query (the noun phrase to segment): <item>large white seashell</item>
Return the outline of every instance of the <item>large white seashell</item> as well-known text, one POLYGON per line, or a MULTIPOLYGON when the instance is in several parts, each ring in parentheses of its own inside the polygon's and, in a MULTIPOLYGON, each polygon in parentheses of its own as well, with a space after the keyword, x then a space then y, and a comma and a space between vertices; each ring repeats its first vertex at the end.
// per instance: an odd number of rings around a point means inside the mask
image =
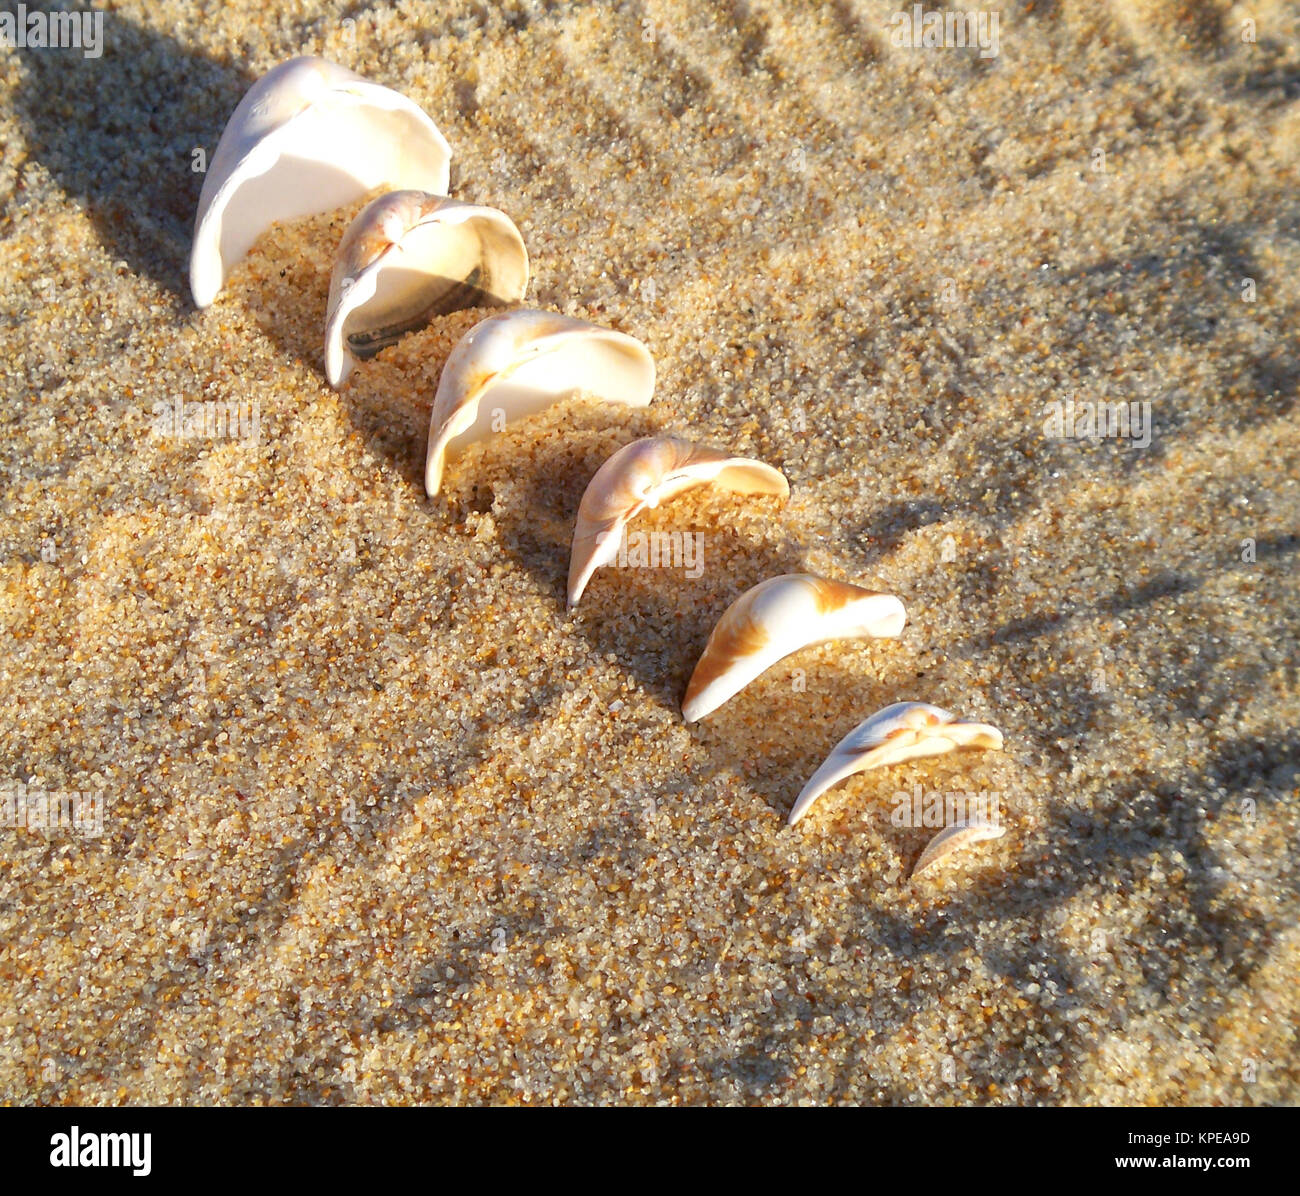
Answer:
POLYGON ((789 494, 788 482, 779 470, 756 460, 738 457, 675 437, 648 437, 622 447, 603 463, 586 488, 577 514, 568 581, 568 607, 575 606, 596 569, 610 562, 617 555, 623 529, 637 514, 691 488, 711 483, 741 494, 770 494, 785 499, 789 494))
POLYGON ((726 610, 712 632, 685 692, 682 710, 685 721, 697 721, 723 704, 777 661, 805 646, 842 638, 899 636, 907 617, 899 598, 810 574, 789 574, 766 580, 747 591, 726 610))
POLYGON ((468 307, 516 302, 523 297, 528 281, 528 258, 521 234, 503 212, 420 191, 404 190, 381 195, 360 212, 343 236, 331 278, 325 338, 326 373, 331 385, 338 387, 347 379, 357 359, 370 357, 405 333, 428 322, 433 316, 468 307))
POLYGON ((948 753, 958 748, 971 747, 1001 750, 1004 738, 996 728, 986 724, 960 722, 948 711, 926 703, 900 702, 886 707, 864 721, 841 740, 803 788, 789 815, 789 824, 793 825, 806 815, 821 795, 844 779, 858 772, 895 764, 911 759, 948 753))
POLYGON ((231 115, 210 163, 200 195, 190 267, 191 290, 198 308, 210 306, 232 269, 270 225, 319 213, 355 201, 378 187, 412 187, 440 194, 447 190, 451 152, 447 142, 430 118, 408 98, 320 58, 299 57, 277 65, 250 88, 231 115))
POLYGON ((961 848, 978 842, 1000 838, 1005 834, 1005 828, 985 821, 956 822, 937 833, 929 842, 914 866, 910 875, 914 877, 922 871, 937 863, 949 854, 961 848))
POLYGON ((442 371, 432 410, 426 469, 426 491, 431 497, 439 492, 447 455, 487 436, 507 423, 537 412, 576 393, 587 392, 600 400, 643 407, 652 400, 655 377, 654 361, 645 345, 631 336, 573 318, 533 309, 513 309, 480 322, 453 348, 442 371))

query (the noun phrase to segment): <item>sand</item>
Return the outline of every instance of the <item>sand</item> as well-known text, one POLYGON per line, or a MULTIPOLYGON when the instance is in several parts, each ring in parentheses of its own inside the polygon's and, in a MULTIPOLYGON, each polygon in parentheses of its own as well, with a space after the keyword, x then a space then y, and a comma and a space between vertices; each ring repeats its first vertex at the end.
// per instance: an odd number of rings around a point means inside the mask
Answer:
POLYGON ((998 53, 891 45, 890 4, 204 5, 113 5, 100 59, 72 50, 0 49, 0 511, 0 777, 11 799, 74 791, 102 801, 102 835, 67 826, 0 827, 0 1098, 13 1103, 509 1103, 1270 1104, 1300 1096, 1297 623, 1300 24, 1289 4, 1070 2, 1003 6, 998 53), (528 302, 638 335, 656 355, 658 396, 643 412, 572 400, 458 458, 437 501, 421 487, 429 410, 443 358, 483 311, 457 313, 364 363, 341 394, 322 378, 325 292, 334 249, 357 205, 268 232, 208 311, 196 313, 185 283, 200 145, 208 151, 251 80, 296 53, 322 54, 410 95, 453 145, 451 193, 510 213, 533 259, 528 302), (571 526, 586 480, 615 447, 661 430, 778 464, 793 485, 788 504, 698 490, 657 509, 639 527, 701 535, 704 568, 603 569, 571 618, 563 608, 571 526), (680 697, 714 621, 752 583, 803 569, 897 593, 910 615, 900 640, 830 644, 789 657, 699 725, 682 723, 680 697), (1000 726, 1007 746, 868 772, 838 787, 794 830, 784 825, 794 795, 840 737, 877 708, 910 698, 1000 726), (894 825, 895 794, 994 793, 1007 832, 908 880, 932 828, 894 825), (1151 436, 1054 438, 1051 403, 1139 403, 1151 436), (258 436, 173 435, 163 413, 177 400, 252 403, 258 436))

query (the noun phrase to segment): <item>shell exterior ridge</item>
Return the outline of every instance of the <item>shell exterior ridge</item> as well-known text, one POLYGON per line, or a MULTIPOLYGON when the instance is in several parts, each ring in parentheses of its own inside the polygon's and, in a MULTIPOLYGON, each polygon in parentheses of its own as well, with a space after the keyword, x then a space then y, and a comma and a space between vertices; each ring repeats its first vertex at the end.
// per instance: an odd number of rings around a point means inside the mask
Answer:
POLYGON ((928 843, 913 867, 909 877, 914 878, 920 873, 938 863, 947 856, 963 848, 979 842, 1001 838, 1005 833, 1005 827, 985 820, 973 819, 956 822, 940 830, 928 843))
POLYGON ((943 708, 920 702, 900 702, 884 708, 862 722, 839 741, 800 792, 787 819, 792 826, 806 815, 821 796, 839 782, 857 773, 929 756, 945 754, 966 747, 976 747, 998 750, 1002 747, 1002 734, 990 725, 961 722, 943 708))
POLYGON ((644 437, 620 448, 601 465, 584 490, 575 524, 568 583, 568 608, 575 606, 597 568, 609 562, 617 552, 618 544, 610 542, 639 514, 691 489, 716 482, 729 466, 768 472, 781 482, 767 481, 767 492, 788 494, 788 485, 780 472, 762 462, 739 458, 711 446, 698 444, 675 435, 644 437))

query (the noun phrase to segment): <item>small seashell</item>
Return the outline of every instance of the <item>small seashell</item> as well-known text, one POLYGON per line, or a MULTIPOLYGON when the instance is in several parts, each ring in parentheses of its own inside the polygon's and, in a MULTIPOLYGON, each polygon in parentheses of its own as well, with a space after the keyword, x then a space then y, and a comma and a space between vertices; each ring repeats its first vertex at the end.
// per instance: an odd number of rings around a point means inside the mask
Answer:
POLYGON ((359 199, 377 187, 412 187, 436 193, 447 192, 451 148, 433 122, 417 105, 399 93, 366 80, 342 66, 314 57, 298 57, 277 65, 249 88, 228 122, 207 170, 199 201, 190 266, 191 291, 198 308, 211 305, 231 270, 270 225, 323 212, 359 199))
POLYGON ((766 580, 747 591, 726 610, 712 632, 686 690, 682 708, 685 721, 697 721, 723 704, 776 662, 802 647, 832 640, 867 636, 896 637, 901 633, 906 617, 902 602, 896 597, 810 574, 789 574, 766 580))
POLYGON ((961 848, 978 842, 1000 838, 1005 834, 1005 828, 985 821, 958 822, 939 831, 929 842, 914 866, 910 875, 912 879, 922 871, 937 863, 951 853, 961 848))
POLYGON ((789 494, 789 485, 781 471, 756 460, 738 457, 675 437, 647 437, 622 447, 605 461, 588 484, 578 509, 568 580, 568 608, 575 606, 595 571, 616 557, 623 529, 637 514, 693 487, 713 483, 740 494, 770 494, 785 499, 789 494))
POLYGON ((516 302, 523 297, 528 281, 529 263, 522 237, 513 222, 501 211, 419 191, 408 190, 389 192, 367 205, 344 233, 331 278, 325 338, 326 375, 335 388, 345 382, 357 359, 366 359, 435 316, 464 308, 516 302))
POLYGON ((520 308, 487 318, 469 331, 450 353, 441 375, 432 410, 426 469, 426 492, 432 497, 439 492, 447 455, 485 437, 508 423, 539 411, 576 393, 587 392, 601 400, 643 407, 652 400, 655 377, 654 362, 646 346, 633 337, 588 322, 548 312, 520 308))
POLYGON ((788 825, 793 825, 806 815, 820 796, 841 781, 856 773, 921 757, 945 754, 961 747, 977 747, 1000 751, 1004 742, 1000 731, 987 724, 959 722, 946 710, 926 703, 902 702, 890 705, 865 720, 841 740, 803 788, 789 814, 788 825))

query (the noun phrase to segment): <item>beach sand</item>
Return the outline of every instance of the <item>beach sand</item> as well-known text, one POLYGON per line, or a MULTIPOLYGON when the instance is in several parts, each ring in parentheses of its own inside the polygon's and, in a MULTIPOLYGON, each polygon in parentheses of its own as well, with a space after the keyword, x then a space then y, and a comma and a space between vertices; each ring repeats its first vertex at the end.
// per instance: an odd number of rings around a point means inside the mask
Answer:
POLYGON ((0 1098, 12 1103, 527 1103, 1268 1104, 1300 1097, 1297 626, 1300 23, 1291 4, 1079 0, 1002 6, 998 52, 891 44, 893 3, 274 5, 114 4, 99 59, 71 49, 0 49, 0 629, 0 777, 13 804, 71 790, 102 800, 102 829, 0 827, 0 1098), (660 371, 655 402, 639 412, 574 399, 455 459, 438 500, 421 485, 429 411, 443 358, 483 311, 456 313, 361 365, 341 394, 324 384, 322 338, 331 256, 357 205, 268 231, 209 310, 196 312, 185 279, 200 175, 191 169, 255 77, 295 53, 323 54, 415 99, 452 143, 451 194, 508 212, 532 257, 528 303, 612 326, 646 341, 660 371), (660 430, 772 462, 791 479, 788 504, 700 489, 646 514, 637 529, 699 532, 704 568, 602 569, 571 617, 563 604, 572 522, 587 479, 617 446, 660 430), (683 724, 679 700, 714 621, 737 595, 766 576, 804 569, 898 594, 910 615, 900 640, 826 644, 785 659, 701 724, 683 724), (864 717, 897 700, 925 700, 1002 728, 1005 746, 855 776, 791 830, 789 805, 830 748, 864 717), (994 794, 1007 833, 908 880, 933 828, 894 825, 897 795, 994 794), (1134 403, 1152 419, 1148 437, 1052 437, 1052 403, 1134 403), (171 435, 163 413, 176 401, 247 401, 257 436, 171 435))

